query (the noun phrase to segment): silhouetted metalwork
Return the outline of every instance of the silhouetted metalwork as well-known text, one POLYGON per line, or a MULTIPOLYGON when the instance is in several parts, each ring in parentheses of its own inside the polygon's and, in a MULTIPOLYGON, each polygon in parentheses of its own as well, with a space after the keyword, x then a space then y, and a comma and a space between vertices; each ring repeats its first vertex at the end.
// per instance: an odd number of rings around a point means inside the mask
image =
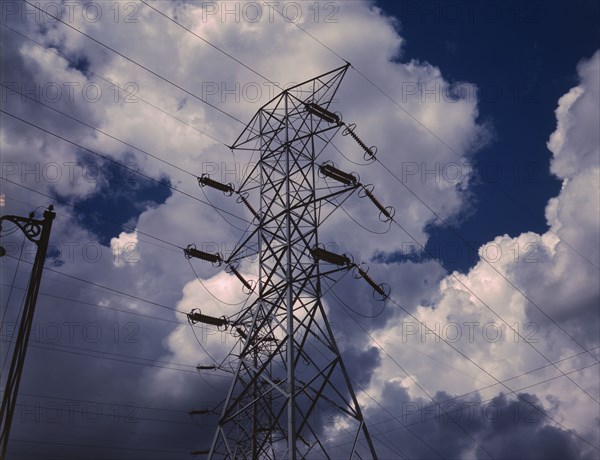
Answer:
MULTIPOLYGON (((383 286, 376 283, 349 255, 332 252, 319 243, 318 228, 350 195, 363 187, 356 174, 342 171, 329 161, 322 161, 322 153, 335 135, 345 126, 340 115, 331 111, 330 106, 349 64, 285 90, 260 108, 231 148, 236 151, 257 152, 260 160, 246 173, 237 191, 204 177, 201 183, 238 197, 254 216, 252 225, 224 263, 228 271, 240 279, 247 293, 255 297, 235 315, 218 323, 239 341, 230 361, 233 380, 222 408, 217 428, 208 456, 212 459, 221 459, 376 458, 376 453, 349 376, 341 356, 323 305, 322 277, 355 269, 383 299, 387 295, 383 286), (240 268, 249 254, 258 256, 258 277, 256 281, 247 279, 240 268), (331 437, 332 433, 343 433, 347 445, 339 446, 331 437), (338 183, 316 188, 319 175, 338 183)), ((370 156, 374 156, 374 148, 368 148, 354 132, 354 124, 345 129, 370 156)), ((198 312, 189 317, 215 326, 216 319, 205 320, 198 312)), ((214 263, 216 258, 187 251, 191 255, 214 263)), ((371 199, 382 213, 389 212, 374 197, 371 199)), ((221 364, 219 370, 229 370, 221 364)))
MULTIPOLYGON (((0 411, 0 458, 5 458, 11 426, 15 408, 31 330, 45 260, 47 251, 52 223, 56 214, 52 211, 54 206, 50 205, 43 215, 43 220, 33 219, 33 212, 28 218, 17 216, 8 215, 0 217, 0 230, 4 222, 9 222, 17 226, 24 234, 28 240, 36 244, 36 254, 23 305, 20 323, 5 388, 0 411)), ((5 255, 6 251, 2 248, 1 254, 5 255)))

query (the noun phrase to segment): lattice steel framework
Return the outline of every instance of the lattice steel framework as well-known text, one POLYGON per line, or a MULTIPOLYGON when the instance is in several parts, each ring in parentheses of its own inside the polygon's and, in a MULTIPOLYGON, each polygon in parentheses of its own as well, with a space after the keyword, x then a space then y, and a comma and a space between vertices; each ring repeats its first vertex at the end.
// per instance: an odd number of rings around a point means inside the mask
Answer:
MULTIPOLYGON (((376 458, 376 454, 348 374, 343 362, 322 302, 322 277, 357 267, 348 256, 330 253, 319 243, 318 227, 342 201, 361 186, 351 175, 339 176, 336 186, 319 187, 320 157, 332 138, 344 125, 339 116, 328 110, 348 68, 349 64, 283 91, 259 110, 233 145, 234 151, 249 151, 259 155, 258 161, 237 190, 204 177, 198 180, 203 185, 209 185, 229 194, 235 193, 253 216, 253 225, 226 262, 217 255, 213 262, 225 262, 231 272, 256 294, 256 300, 233 319, 210 319, 211 323, 234 329, 241 342, 232 384, 224 402, 216 433, 209 452, 209 458, 245 459, 350 458, 376 458), (235 267, 250 254, 258 255, 259 277, 254 285, 244 279, 235 267), (333 439, 328 436, 341 431, 345 436, 333 439), (352 440, 341 447, 336 440, 352 440)), ((196 251, 196 255, 209 261, 207 254, 196 251)), ((196 318, 208 318, 196 312, 196 318)))

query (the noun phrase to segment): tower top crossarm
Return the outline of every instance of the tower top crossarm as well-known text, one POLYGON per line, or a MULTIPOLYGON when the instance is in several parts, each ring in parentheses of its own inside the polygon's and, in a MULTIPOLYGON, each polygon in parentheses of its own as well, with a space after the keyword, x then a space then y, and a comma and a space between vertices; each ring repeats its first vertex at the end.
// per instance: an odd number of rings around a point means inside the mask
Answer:
POLYGON ((269 112, 276 120, 280 121, 276 113, 271 112, 275 109, 283 110, 282 100, 286 94, 290 94, 299 99, 303 102, 315 104, 324 109, 328 109, 338 89, 341 82, 350 66, 350 62, 340 67, 322 74, 314 78, 287 88, 269 101, 260 108, 244 129, 230 148, 233 150, 246 150, 251 151, 255 150, 256 143, 266 132, 259 127, 261 116, 269 112))

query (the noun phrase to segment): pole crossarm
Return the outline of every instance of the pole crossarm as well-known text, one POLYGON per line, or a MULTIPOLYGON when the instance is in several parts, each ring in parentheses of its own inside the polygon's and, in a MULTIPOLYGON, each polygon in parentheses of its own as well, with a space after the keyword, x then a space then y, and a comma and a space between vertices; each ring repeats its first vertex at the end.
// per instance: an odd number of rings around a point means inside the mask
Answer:
MULTIPOLYGON (((32 325, 40 285, 47 251, 52 223, 56 215, 53 211, 54 206, 50 205, 43 215, 43 220, 33 219, 33 213, 27 218, 18 216, 8 215, 0 217, 0 230, 4 222, 9 222, 17 226, 24 234, 26 238, 37 245, 35 258, 25 297, 17 336, 4 391, 0 413, 0 458, 5 458, 14 413, 32 325)), ((2 254, 6 253, 2 247, 2 254)))

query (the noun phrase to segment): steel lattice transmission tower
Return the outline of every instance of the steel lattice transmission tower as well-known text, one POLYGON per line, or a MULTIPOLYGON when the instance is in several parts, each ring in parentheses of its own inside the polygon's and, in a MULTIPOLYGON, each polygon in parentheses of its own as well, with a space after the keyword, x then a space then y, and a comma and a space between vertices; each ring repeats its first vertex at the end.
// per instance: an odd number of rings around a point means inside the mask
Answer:
POLYGON ((373 154, 329 107, 348 68, 348 64, 282 92, 259 110, 233 145, 232 150, 252 152, 260 157, 236 191, 231 184, 222 184, 205 175, 199 179, 200 185, 213 187, 229 194, 236 194, 253 216, 253 224, 227 260, 219 254, 208 254, 189 246, 185 255, 227 265, 228 271, 238 277, 245 287, 256 295, 256 300, 233 318, 217 318, 203 315, 197 310, 189 314, 190 322, 202 322, 230 329, 240 340, 232 385, 224 402, 216 433, 208 455, 212 459, 341 458, 376 458, 375 450, 324 308, 322 278, 340 271, 353 270, 357 276, 365 278, 378 293, 385 296, 383 287, 374 283, 364 269, 354 263, 349 256, 331 253, 319 242, 318 227, 353 191, 363 190, 385 214, 390 212, 375 200, 370 189, 359 183, 357 177, 339 170, 330 162, 322 163, 321 155, 335 134, 343 128, 369 153, 373 154), (259 276, 256 282, 247 281, 239 271, 239 263, 251 253, 258 257, 259 276), (323 178, 333 179, 334 185, 323 187, 323 178), (341 433, 345 435, 333 439, 328 436, 341 433))

